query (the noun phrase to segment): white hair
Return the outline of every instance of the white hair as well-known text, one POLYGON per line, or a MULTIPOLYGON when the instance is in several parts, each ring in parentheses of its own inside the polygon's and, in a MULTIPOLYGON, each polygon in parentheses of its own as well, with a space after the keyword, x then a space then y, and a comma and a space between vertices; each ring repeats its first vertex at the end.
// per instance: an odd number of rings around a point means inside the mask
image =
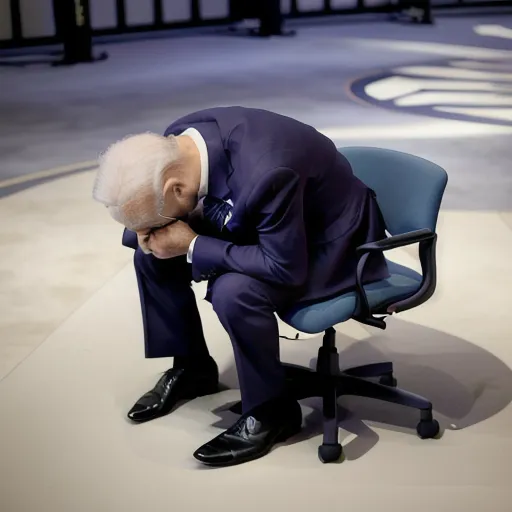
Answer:
POLYGON ((93 188, 93 198, 107 207, 112 217, 130 229, 135 230, 152 224, 163 208, 163 181, 164 173, 172 164, 176 164, 180 158, 179 148, 175 136, 165 137, 151 132, 127 137, 111 145, 99 158, 99 167, 93 188))

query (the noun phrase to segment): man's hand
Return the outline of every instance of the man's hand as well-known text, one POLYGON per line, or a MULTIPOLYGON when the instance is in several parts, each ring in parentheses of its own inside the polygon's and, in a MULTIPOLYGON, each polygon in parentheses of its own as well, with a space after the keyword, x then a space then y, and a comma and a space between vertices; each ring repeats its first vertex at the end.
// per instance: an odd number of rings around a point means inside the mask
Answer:
POLYGON ((158 259, 166 259, 186 255, 188 251, 191 242, 198 235, 184 222, 178 221, 156 230, 151 233, 145 245, 158 259))
POLYGON ((144 234, 137 233, 137 238, 139 247, 141 248, 144 253, 148 255, 152 253, 148 246, 149 238, 150 238, 149 233, 142 233, 144 234))

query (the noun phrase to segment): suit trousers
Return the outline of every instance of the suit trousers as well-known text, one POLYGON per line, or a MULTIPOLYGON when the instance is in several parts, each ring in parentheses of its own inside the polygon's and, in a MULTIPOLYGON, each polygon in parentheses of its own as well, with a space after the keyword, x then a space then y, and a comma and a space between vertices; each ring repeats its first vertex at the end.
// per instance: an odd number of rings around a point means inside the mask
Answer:
MULTIPOLYGON (((210 282, 208 298, 221 323, 229 335, 233 347, 240 387, 244 413, 264 402, 283 396, 286 392, 284 371, 280 363, 278 324, 275 313, 292 304, 298 293, 290 289, 266 283, 239 273, 225 273, 210 282)), ((191 287, 192 276, 191 267, 183 257, 160 261, 152 255, 146 255, 137 247, 135 254, 135 268, 139 289, 144 329, 146 358, 179 356, 193 358, 206 356, 208 352, 195 296, 191 287)))

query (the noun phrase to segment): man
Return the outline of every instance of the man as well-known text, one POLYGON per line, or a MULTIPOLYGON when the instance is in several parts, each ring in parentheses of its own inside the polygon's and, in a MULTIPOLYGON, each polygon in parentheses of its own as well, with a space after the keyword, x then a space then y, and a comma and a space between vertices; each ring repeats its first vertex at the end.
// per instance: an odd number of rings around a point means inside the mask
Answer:
MULTIPOLYGON (((279 334, 275 315, 299 301, 310 301, 333 296, 354 286, 357 261, 355 247, 385 237, 385 228, 373 192, 353 175, 350 165, 329 139, 303 123, 268 111, 238 107, 224 107, 193 113, 171 124, 163 136, 148 134, 132 136, 113 145, 101 158, 94 194, 95 199, 107 206, 113 218, 126 227, 122 243, 135 249, 135 266, 141 300, 145 338, 146 357, 174 357, 173 367, 159 380, 154 389, 142 396, 127 415, 135 422, 143 422, 169 413, 179 401, 217 392, 218 371, 206 345, 191 281, 209 280, 207 296, 233 344, 242 398, 243 414, 234 426, 197 450, 194 456, 205 464, 220 466, 248 461, 266 454, 275 445, 301 430, 301 406, 288 393, 279 357, 279 334)), ((367 268, 366 281, 381 279, 388 275, 384 259, 378 255, 367 268)))

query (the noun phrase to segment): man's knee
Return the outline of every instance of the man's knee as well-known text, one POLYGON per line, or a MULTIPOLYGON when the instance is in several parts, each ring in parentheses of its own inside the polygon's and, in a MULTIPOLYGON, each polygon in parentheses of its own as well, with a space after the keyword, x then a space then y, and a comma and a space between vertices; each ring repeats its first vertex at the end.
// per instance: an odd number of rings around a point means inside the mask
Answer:
POLYGON ((135 250, 134 257, 134 264, 136 269, 143 271, 149 269, 152 265, 151 256, 144 253, 140 247, 135 250))
POLYGON ((145 254, 140 247, 136 249, 134 257, 134 263, 137 273, 142 274, 145 278, 167 284, 172 283, 183 283, 189 286, 192 280, 190 265, 188 265, 185 257, 180 257, 168 259, 159 259, 151 254, 145 254))
POLYGON ((221 276, 216 280, 213 286, 211 296, 211 300, 213 308, 221 320, 225 319, 236 318, 240 319, 250 308, 266 303, 266 299, 265 295, 260 288, 258 281, 245 275, 236 273, 229 273, 221 276))
POLYGON ((168 274, 166 267, 166 262, 163 260, 159 260, 151 254, 145 254, 139 246, 134 253, 134 265, 137 272, 150 279, 161 278, 168 274))

